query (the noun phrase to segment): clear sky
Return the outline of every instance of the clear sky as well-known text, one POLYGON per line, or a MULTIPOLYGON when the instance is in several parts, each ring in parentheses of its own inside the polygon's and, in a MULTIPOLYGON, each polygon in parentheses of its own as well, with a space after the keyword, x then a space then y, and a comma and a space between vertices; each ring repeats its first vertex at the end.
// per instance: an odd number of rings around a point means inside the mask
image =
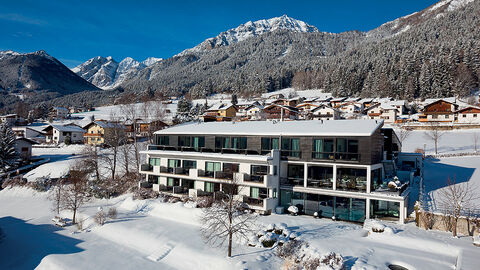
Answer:
POLYGON ((236 1, 191 1, 187 0, 159 1, 133 0, 127 1, 119 0, 113 1, 71 0, 0 0, 0 50, 12 50, 22 52, 30 52, 42 49, 68 66, 73 67, 95 56, 111 56, 118 61, 129 56, 141 61, 150 56, 168 58, 187 48, 193 47, 207 38, 215 36, 221 32, 246 22, 280 16, 284 14, 317 27, 320 31, 337 32, 352 30, 367 31, 396 18, 421 10, 437 2, 436 0, 328 0, 308 1, 297 0, 255 1, 246 0, 236 1))

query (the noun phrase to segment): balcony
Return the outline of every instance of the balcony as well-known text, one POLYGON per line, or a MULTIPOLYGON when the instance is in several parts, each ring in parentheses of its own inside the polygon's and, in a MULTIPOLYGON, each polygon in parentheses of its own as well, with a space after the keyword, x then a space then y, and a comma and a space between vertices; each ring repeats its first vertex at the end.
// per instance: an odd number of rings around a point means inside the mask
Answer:
POLYGON ((282 158, 296 158, 298 159, 302 157, 302 152, 300 151, 283 150, 282 150, 281 149, 281 154, 282 158))
POLYGON ((302 177, 283 177, 279 180, 281 180, 281 185, 284 185, 296 187, 304 187, 304 178, 302 177))
POLYGON ((149 164, 142 164, 140 170, 146 172, 152 172, 153 170, 153 166, 149 164))
POLYGON ((333 189, 333 178, 320 179, 308 178, 307 181, 307 187, 311 188, 328 189, 333 189))
POLYGON ((349 161, 358 162, 360 159, 360 154, 356 153, 344 153, 324 152, 312 152, 312 159, 326 160, 335 161, 339 160, 340 161, 349 161))

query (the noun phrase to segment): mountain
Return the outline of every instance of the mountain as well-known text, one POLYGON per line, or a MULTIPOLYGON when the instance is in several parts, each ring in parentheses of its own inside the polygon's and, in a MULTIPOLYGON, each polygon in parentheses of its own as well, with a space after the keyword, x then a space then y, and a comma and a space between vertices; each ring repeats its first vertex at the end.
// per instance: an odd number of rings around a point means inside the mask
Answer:
POLYGON ((111 56, 106 57, 98 56, 88 60, 71 70, 75 73, 96 86, 103 89, 111 89, 121 84, 126 78, 150 65, 162 60, 161 58, 150 57, 143 61, 139 62, 130 57, 125 58, 120 62, 115 61, 111 56))
POLYGON ((419 12, 398 19, 367 32, 352 31, 337 34, 321 32, 305 23, 284 16, 245 24, 206 40, 194 48, 186 50, 171 58, 163 60, 130 76, 119 86, 128 91, 163 91, 167 95, 181 95, 189 92, 195 98, 218 92, 234 92, 244 95, 276 90, 286 87, 307 88, 322 88, 337 95, 376 96, 389 96, 408 99, 422 97, 463 96, 478 88, 480 75, 480 32, 477 28, 480 23, 480 0, 449 0, 440 2, 419 12))
POLYGON ((209 38, 193 48, 181 52, 178 56, 194 53, 204 52, 218 47, 231 45, 240 42, 249 38, 259 36, 266 33, 283 30, 300 33, 312 33, 319 32, 316 27, 309 25, 302 21, 291 18, 286 15, 282 15, 284 16, 260 20, 254 22, 250 21, 235 28, 221 33, 215 37, 209 38))
POLYGON ((49 55, 44 51, 38 51, 31 53, 20 53, 12 51, 0 51, 0 87, 9 92, 36 91, 43 91, 54 92, 60 95, 69 94, 86 90, 98 90, 98 88, 78 76, 59 61, 53 57, 49 55))
POLYGON ((447 12, 451 12, 463 7, 476 0, 443 0, 423 10, 397 19, 386 23, 377 28, 370 31, 366 34, 370 37, 383 38, 387 38, 392 36, 406 31, 411 28, 433 19, 438 19, 445 15, 447 12))

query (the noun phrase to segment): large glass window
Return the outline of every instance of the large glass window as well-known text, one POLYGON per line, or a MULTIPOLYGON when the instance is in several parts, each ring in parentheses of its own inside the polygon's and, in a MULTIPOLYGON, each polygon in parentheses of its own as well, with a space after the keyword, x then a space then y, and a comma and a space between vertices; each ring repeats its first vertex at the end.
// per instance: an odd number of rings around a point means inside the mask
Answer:
POLYGON ((370 214, 372 218, 381 218, 385 219, 398 220, 400 216, 400 204, 399 202, 395 202, 376 200, 371 200, 370 207, 370 214))
POLYGON ((295 186, 304 186, 304 165, 288 164, 288 183, 295 186))
POLYGON ((264 176, 268 174, 269 170, 269 166, 263 165, 251 165, 250 177, 250 181, 254 182, 258 182, 263 183, 264 181, 264 176))
POLYGON ((225 149, 238 150, 242 150, 247 149, 247 137, 216 137, 215 140, 215 145, 216 149, 225 149))
POLYGON ((239 164, 237 163, 223 163, 223 170, 224 172, 233 173, 238 173, 239 171, 239 164))
POLYGON ((261 149, 263 154, 270 152, 270 150, 275 149, 280 149, 279 146, 279 138, 261 138, 261 149))
POLYGON ((167 186, 170 187, 176 186, 180 186, 180 179, 176 178, 169 178, 171 177, 167 178, 167 186))
POLYGON ((380 168, 371 171, 371 191, 374 191, 381 187, 382 187, 383 183, 382 176, 382 169, 380 168))
POLYGON ((168 146, 169 144, 169 136, 166 136, 156 135, 156 144, 159 145, 168 146))
POLYGON ((334 159, 342 160, 357 161, 359 160, 358 147, 358 140, 354 139, 338 138, 336 140, 332 139, 313 139, 313 147, 312 158, 317 159, 333 160, 334 159))
POLYGON ((212 177, 214 176, 214 172, 219 171, 221 171, 221 163, 219 162, 206 162, 205 165, 205 173, 207 177, 212 177))
POLYGON ((281 142, 282 150, 282 155, 285 156, 291 157, 300 158, 301 154, 300 149, 300 139, 298 138, 291 138, 285 137, 287 138, 282 138, 281 142))
POLYGON ((197 167, 197 163, 196 161, 188 160, 183 160, 183 165, 182 167, 187 170, 192 169, 196 169, 197 167))
POLYGON ((181 167, 181 160, 175 159, 168 159, 168 168, 176 168, 181 167))
POLYGON ((215 192, 220 191, 220 184, 218 183, 205 182, 204 189, 204 191, 209 192, 215 192))
POLYGON ((178 145, 181 147, 190 147, 195 149, 196 150, 205 147, 205 137, 201 136, 193 136, 195 137, 187 136, 179 136, 178 139, 178 145))
POLYGON ((339 190, 358 191, 362 192, 366 192, 367 179, 366 175, 368 171, 364 168, 345 168, 339 167, 341 168, 337 168, 337 184, 336 188, 339 190))
POLYGON ((160 166, 160 164, 161 158, 149 158, 149 164, 152 166, 160 166))
POLYGON ((330 159, 334 159, 334 140, 332 139, 314 139, 313 142, 313 147, 312 158, 317 159, 326 159, 326 160, 330 159))
POLYGON ((307 187, 319 188, 332 189, 333 187, 333 167, 313 166, 309 166, 308 168, 308 172, 307 187))

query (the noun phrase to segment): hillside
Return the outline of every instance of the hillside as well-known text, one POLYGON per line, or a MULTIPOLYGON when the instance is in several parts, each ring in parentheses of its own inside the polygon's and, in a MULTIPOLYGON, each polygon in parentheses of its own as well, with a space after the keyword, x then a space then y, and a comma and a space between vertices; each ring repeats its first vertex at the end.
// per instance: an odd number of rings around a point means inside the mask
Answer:
POLYGON ((123 88, 132 91, 156 90, 176 95, 188 92, 197 97, 216 92, 235 92, 249 94, 276 90, 290 86, 298 88, 324 88, 338 95, 378 95, 405 98, 459 95, 466 95, 478 86, 480 70, 480 50, 478 25, 480 25, 480 1, 462 0, 453 0, 440 2, 422 11, 385 24, 369 32, 349 32, 336 34, 313 31, 292 31, 287 28, 264 31, 259 35, 250 34, 249 37, 232 43, 226 37, 237 31, 229 30, 212 39, 208 39, 195 48, 186 50, 178 55, 155 64, 139 72, 122 84, 123 88))

